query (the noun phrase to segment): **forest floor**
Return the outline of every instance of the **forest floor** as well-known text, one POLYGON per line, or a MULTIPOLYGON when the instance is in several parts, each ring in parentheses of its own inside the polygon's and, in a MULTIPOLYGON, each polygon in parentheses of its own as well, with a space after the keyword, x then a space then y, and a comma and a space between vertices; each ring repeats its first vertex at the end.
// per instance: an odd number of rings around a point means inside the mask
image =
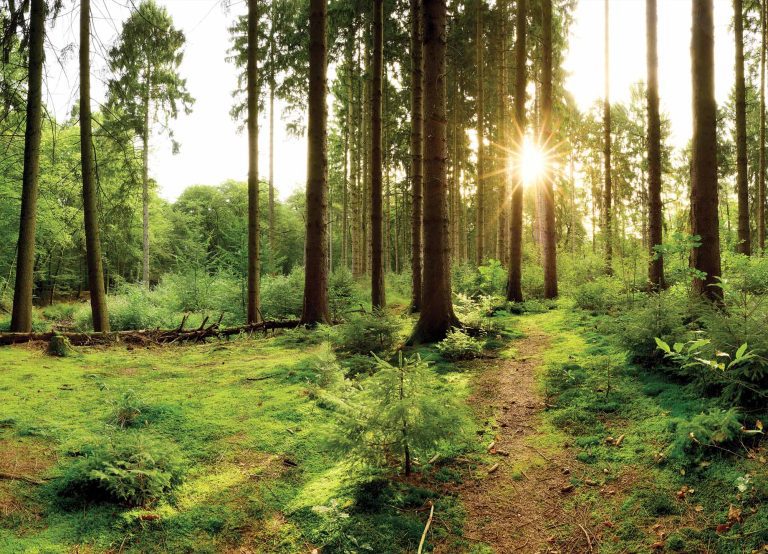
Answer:
POLYGON ((602 333, 598 318, 574 309, 564 300, 556 309, 524 315, 497 314, 492 320, 500 335, 489 358, 455 364, 442 361, 433 349, 421 350, 457 397, 466 399, 476 416, 476 443, 421 467, 411 479, 397 479, 389 483, 356 481, 345 462, 330 456, 325 445, 334 430, 333 415, 312 393, 313 361, 323 350, 321 333, 297 331, 266 337, 161 348, 82 348, 74 357, 50 358, 43 344, 0 348, 0 553, 247 553, 415 552, 432 502, 436 513, 424 550, 445 553, 612 553, 635 552, 737 553, 768 552, 768 476, 765 447, 712 457, 690 467, 665 461, 663 456, 676 425, 713 406, 663 375, 627 365, 625 353, 602 333), (94 503, 71 508, 59 500, 57 482, 88 443, 121 440, 128 432, 174 444, 190 465, 186 480, 172 500, 144 510, 94 503), (141 424, 132 429, 114 428, 114 412, 128 398, 140 398, 141 424), (29 480, 7 479, 1 475, 26 476, 29 480))

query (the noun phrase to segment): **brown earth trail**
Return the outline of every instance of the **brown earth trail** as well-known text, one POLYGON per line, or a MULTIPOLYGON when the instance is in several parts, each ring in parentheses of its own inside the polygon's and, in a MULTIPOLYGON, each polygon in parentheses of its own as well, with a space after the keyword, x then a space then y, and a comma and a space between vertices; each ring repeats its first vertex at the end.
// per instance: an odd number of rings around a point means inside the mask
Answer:
MULTIPOLYGON (((540 413, 547 406, 537 387, 536 375, 541 363, 541 354, 548 348, 551 338, 536 328, 528 327, 525 336, 514 343, 516 354, 513 359, 493 361, 476 378, 474 392, 469 401, 480 417, 495 422, 488 440, 488 450, 493 457, 487 466, 479 469, 456 490, 467 512, 464 537, 472 543, 488 546, 495 553, 536 553, 559 554, 597 551, 596 541, 588 529, 587 517, 584 513, 585 525, 579 523, 580 513, 568 508, 569 497, 573 489, 570 480, 572 461, 568 449, 538 447, 534 445, 541 422, 540 413), (562 533, 567 529, 579 531, 564 542, 562 533)), ((436 552, 449 552, 450 548, 438 547, 436 552)))

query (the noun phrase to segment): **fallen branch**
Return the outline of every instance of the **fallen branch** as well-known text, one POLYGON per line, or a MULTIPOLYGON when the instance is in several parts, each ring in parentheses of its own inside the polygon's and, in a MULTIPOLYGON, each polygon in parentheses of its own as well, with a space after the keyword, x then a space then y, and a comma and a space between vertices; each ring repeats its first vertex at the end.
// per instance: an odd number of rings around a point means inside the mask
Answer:
POLYGON ((12 480, 23 481, 31 484, 40 485, 44 484, 46 482, 43 480, 37 479, 33 477, 25 475, 8 473, 4 472, 0 472, 0 480, 12 480))
POLYGON ((49 342, 54 335, 59 335, 67 338, 72 345, 79 346, 107 345, 117 343, 140 345, 155 344, 160 345, 178 342, 201 342, 209 338, 222 338, 272 329, 286 329, 298 327, 301 323, 297 320, 267 321, 255 324, 224 328, 220 327, 221 316, 218 321, 208 326, 190 330, 185 330, 181 327, 174 329, 158 329, 123 331, 104 333, 50 332, 40 333, 0 333, 0 346, 4 346, 37 341, 49 342))
POLYGON ((430 502, 430 513, 424 529, 421 538, 418 549, 417 554, 422 554, 423 549, 427 534, 430 527, 433 519, 434 509, 434 504, 430 502))

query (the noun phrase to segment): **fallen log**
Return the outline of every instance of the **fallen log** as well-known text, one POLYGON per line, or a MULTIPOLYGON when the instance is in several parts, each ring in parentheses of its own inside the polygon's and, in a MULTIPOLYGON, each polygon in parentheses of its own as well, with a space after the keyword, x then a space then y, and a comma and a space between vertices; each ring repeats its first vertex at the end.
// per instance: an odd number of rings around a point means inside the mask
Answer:
POLYGON ((136 345, 161 345, 175 343, 201 342, 209 338, 227 338, 232 336, 276 329, 297 328, 301 323, 297 320, 267 321, 255 324, 232 327, 220 327, 221 317, 218 322, 208 326, 190 330, 185 330, 181 327, 174 329, 157 329, 122 331, 105 333, 59 332, 29 333, 0 333, 0 346, 5 346, 37 341, 49 342, 56 335, 66 337, 73 346, 84 346, 107 345, 117 343, 136 345))

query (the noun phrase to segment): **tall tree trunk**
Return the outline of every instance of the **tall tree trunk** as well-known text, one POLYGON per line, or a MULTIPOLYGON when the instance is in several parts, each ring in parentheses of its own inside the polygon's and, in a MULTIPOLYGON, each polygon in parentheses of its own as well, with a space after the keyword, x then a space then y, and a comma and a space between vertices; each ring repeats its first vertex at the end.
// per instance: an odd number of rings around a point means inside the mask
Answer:
POLYGON ((759 167, 758 190, 757 222, 758 242, 759 255, 763 255, 765 247, 765 237, 766 183, 766 149, 765 145, 766 137, 766 114, 765 91, 766 58, 767 38, 766 15, 768 17, 766 0, 760 0, 761 41, 760 68, 760 120, 759 143, 759 167))
POLYGON ((692 60, 693 128, 691 163, 691 234, 700 236, 701 246, 691 249, 691 267, 705 274, 704 278, 695 277, 693 281, 694 290, 713 301, 720 301, 723 293, 717 283, 721 274, 719 235, 716 117, 716 107, 714 77, 714 32, 712 0, 698 0, 692 3, 692 37, 691 52, 692 60))
POLYGON ((477 82, 477 154, 476 195, 477 204, 476 209, 476 264, 481 265, 485 258, 485 205, 484 162, 484 56, 483 11, 484 5, 483 0, 476 0, 476 60, 477 82))
POLYGON ((353 63, 352 57, 353 53, 352 47, 353 29, 354 28, 350 27, 345 50, 345 63, 348 73, 347 92, 348 96, 346 116, 346 124, 344 129, 343 176, 342 219, 341 233, 342 265, 346 270, 349 266, 348 261, 349 248, 348 239, 350 235, 349 214, 349 198, 351 186, 351 182, 350 174, 352 125, 353 113, 352 109, 353 103, 353 75, 352 71, 353 63))
POLYGON ((738 244, 737 251, 749 256, 751 252, 751 244, 749 214, 749 194, 747 161, 746 101, 744 67, 743 10, 743 0, 733 0, 734 6, 735 60, 735 118, 736 122, 737 174, 738 222, 738 244))
POLYGON ((151 102, 151 74, 148 70, 147 77, 147 93, 144 100, 144 122, 142 134, 142 144, 143 148, 142 157, 142 281, 145 288, 150 288, 149 249, 149 174, 148 176, 149 152, 150 116, 151 102))
MULTIPOLYGON (((500 12, 500 79, 500 140, 503 153, 510 149, 509 101, 509 90, 507 57, 508 43, 508 0, 501 0, 499 4, 500 12)), ((504 266, 508 268, 509 258, 509 196, 511 189, 510 176, 507 166, 508 160, 503 157, 500 161, 500 194, 498 228, 499 241, 498 246, 498 258, 504 266)))
MULTIPOLYGON (((547 160, 543 181, 542 192, 543 223, 542 228, 542 244, 544 275, 544 298, 555 298, 558 294, 557 269, 557 250, 555 222, 555 203, 553 185, 554 176, 551 167, 551 163, 547 160)), ((552 14, 552 0, 542 0, 542 70, 541 93, 541 125, 543 142, 547 150, 552 149, 552 14)))
POLYGON ((450 328, 459 324, 453 310, 451 295, 450 251, 447 210, 447 175, 446 171, 447 149, 446 124, 446 0, 422 0, 424 73, 424 262, 422 306, 419 319, 410 340, 414 344, 438 341, 445 337, 450 328))
POLYGON ((648 241, 650 258, 648 270, 649 282, 652 290, 658 290, 664 287, 664 279, 663 258, 656 252, 655 247, 662 244, 662 233, 663 221, 661 196, 662 176, 661 153, 661 129, 659 107, 658 78, 657 33, 657 0, 646 0, 647 48, 647 84, 648 154, 648 241))
POLYGON ((247 323, 252 324, 257 323, 261 320, 259 296, 260 267, 259 242, 259 207, 258 138, 259 97, 258 68, 258 25, 259 21, 258 0, 248 0, 248 48, 247 71, 247 107, 248 111, 247 120, 249 155, 248 188, 248 250, 247 323))
POLYGON ((371 271, 372 305, 373 309, 382 309, 386 306, 384 276, 384 269, 382 248, 383 244, 382 205, 383 190, 382 153, 382 85, 383 63, 383 0, 373 0, 373 44, 371 106, 370 162, 371 222, 371 271))
POLYGON ((275 89, 276 89, 274 60, 275 40, 274 32, 276 15, 275 10, 275 2, 271 2, 269 57, 270 55, 269 94, 269 177, 268 190, 269 198, 268 213, 270 265, 270 270, 275 271, 274 262, 276 258, 275 198, 274 177, 274 155, 275 107, 275 89))
POLYGON ((604 175, 603 206, 603 227, 605 246, 604 258, 605 270, 608 275, 613 275, 612 258, 613 239, 612 220, 612 181, 611 158, 611 116, 610 93, 610 73, 609 54, 610 50, 609 37, 609 0, 604 0, 604 77, 605 81, 604 88, 604 103, 603 107, 604 131, 604 175))
POLYGON ((42 75, 44 58, 45 16, 46 9, 44 0, 31 0, 29 20, 29 55, 24 160, 20 222, 17 252, 17 264, 11 324, 10 330, 14 332, 32 332, 32 314, 37 204, 38 191, 40 148, 42 124, 42 75))
POLYGON ((411 50, 411 132, 410 137, 412 204, 411 231, 412 250, 411 255, 412 282, 411 312, 419 312, 421 308, 422 290, 422 229, 423 207, 423 91, 422 86, 423 74, 421 0, 410 0, 411 36, 410 46, 411 50))
POLYGON ((96 332, 106 332, 110 331, 105 293, 97 205, 97 191, 95 182, 92 152, 92 130, 90 96, 90 0, 81 0, 79 61, 80 65, 80 144, 83 189, 83 205, 87 264, 93 327, 96 332))
MULTIPOLYGON (((510 248, 509 273, 507 287, 507 300, 520 303, 523 299, 521 280, 522 274, 522 229, 523 207, 523 182, 519 164, 515 164, 519 167, 515 168, 511 199, 509 240, 510 248)), ((526 119, 525 109, 527 80, 526 63, 527 4, 526 0, 518 0, 516 21, 515 70, 515 141, 516 156, 520 156, 525 135, 526 119)))
POLYGON ((328 289, 327 241, 328 186, 327 181, 327 110, 326 101, 327 79, 327 43, 326 34, 327 0, 310 0, 309 37, 309 86, 307 135, 308 139, 308 158, 306 203, 305 278, 303 308, 301 322, 305 324, 330 323, 328 289))

